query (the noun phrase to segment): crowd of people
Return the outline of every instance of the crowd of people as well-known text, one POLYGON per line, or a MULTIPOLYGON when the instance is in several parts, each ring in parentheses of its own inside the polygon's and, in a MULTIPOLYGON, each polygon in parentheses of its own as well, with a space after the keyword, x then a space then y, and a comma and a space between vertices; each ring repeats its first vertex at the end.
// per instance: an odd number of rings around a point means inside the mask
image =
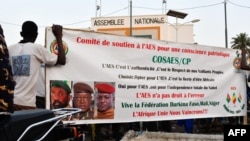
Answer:
MULTIPOLYGON (((35 22, 31 21, 26 21, 22 24, 22 28, 20 33, 22 40, 15 44, 7 47, 4 36, 3 28, 0 25, 0 76, 0 137, 4 137, 6 131, 2 128, 5 123, 10 121, 10 116, 14 111, 41 108, 45 108, 45 88, 40 84, 45 84, 44 75, 44 69, 47 65, 49 66, 66 65, 66 57, 62 41, 62 25, 52 25, 52 31, 57 41, 58 51, 57 55, 49 52, 43 45, 36 44, 35 42, 38 35, 38 28, 35 22)), ((50 84, 50 99, 51 109, 75 107, 81 109, 80 113, 76 114, 73 118, 77 120, 98 119, 114 119, 115 87, 113 83, 107 82, 93 82, 93 86, 85 82, 70 82, 59 80, 53 80, 50 84)), ((129 124, 104 124, 86 125, 85 127, 91 134, 92 140, 99 141, 103 140, 106 136, 102 133, 112 130, 114 139, 118 140, 122 137, 119 134, 119 130, 122 126, 128 129, 132 129, 139 126, 138 123, 131 123, 129 124)), ((167 122, 161 121, 157 126, 153 124, 157 122, 144 122, 144 126, 145 130, 159 130, 154 128, 159 126, 160 125, 167 125, 160 130, 165 131, 171 131, 171 125, 167 122)), ((245 48, 242 49, 240 68, 244 70, 250 70, 250 66, 244 62, 248 59, 245 57, 247 52, 245 48)), ((182 121, 179 123, 187 128, 187 133, 192 133, 192 129, 188 128, 187 124, 189 123, 193 124, 193 119, 182 121)), ((1 138, 3 141, 5 138, 1 138)))

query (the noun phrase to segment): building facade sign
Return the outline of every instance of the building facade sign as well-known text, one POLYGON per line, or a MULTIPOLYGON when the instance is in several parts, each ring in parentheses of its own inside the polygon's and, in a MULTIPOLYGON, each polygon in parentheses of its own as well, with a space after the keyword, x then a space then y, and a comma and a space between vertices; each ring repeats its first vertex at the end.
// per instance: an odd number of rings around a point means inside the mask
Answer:
MULTIPOLYGON (((131 19, 126 18, 115 18, 113 19, 97 19, 93 21, 95 27, 96 26, 108 26, 121 25, 125 25, 125 23, 129 23, 131 21, 127 21, 131 19)), ((134 18, 132 21, 133 24, 136 25, 151 24, 155 24, 164 23, 165 18, 163 17, 145 17, 141 18, 134 18)))
POLYGON ((106 17, 95 17, 91 19, 91 29, 95 31, 112 34, 129 36, 142 37, 154 39, 158 40, 162 40, 176 42, 178 37, 178 42, 183 43, 194 43, 193 26, 192 24, 188 24, 182 25, 183 24, 178 24, 180 26, 176 27, 176 23, 172 24, 168 22, 168 18, 169 17, 164 14, 159 14, 161 15, 136 15, 138 16, 133 15, 132 19, 132 23, 131 21, 131 17, 129 16, 106 17))

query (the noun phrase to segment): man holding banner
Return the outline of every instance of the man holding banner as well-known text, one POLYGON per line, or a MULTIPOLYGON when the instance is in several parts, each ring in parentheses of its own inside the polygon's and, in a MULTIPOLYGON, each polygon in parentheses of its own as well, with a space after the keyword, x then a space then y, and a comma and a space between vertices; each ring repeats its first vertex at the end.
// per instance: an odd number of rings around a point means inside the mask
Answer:
POLYGON ((9 47, 10 60, 11 62, 14 79, 16 82, 14 93, 14 110, 32 109, 36 109, 36 94, 37 92, 36 85, 39 75, 40 67, 43 62, 47 65, 53 66, 58 64, 62 65, 66 65, 66 59, 65 52, 63 47, 62 38, 62 26, 58 25, 52 25, 52 31, 57 41, 58 51, 57 55, 52 53, 42 46, 34 43, 36 41, 38 34, 38 26, 32 21, 25 21, 22 25, 22 30, 20 33, 23 38, 20 42, 9 47))
MULTIPOLYGON (((247 48, 242 48, 241 53, 241 59, 240 68, 243 70, 248 70, 249 72, 250 68, 250 64, 249 60, 250 59, 245 57, 247 56, 249 57, 249 53, 247 53, 247 48)), ((247 95, 247 106, 249 106, 250 102, 250 98, 248 94, 249 93, 249 89, 248 82, 249 74, 246 78, 247 95)), ((247 116, 243 118, 243 123, 247 123, 248 121, 247 116)), ((249 109, 249 107, 246 108, 249 109)))

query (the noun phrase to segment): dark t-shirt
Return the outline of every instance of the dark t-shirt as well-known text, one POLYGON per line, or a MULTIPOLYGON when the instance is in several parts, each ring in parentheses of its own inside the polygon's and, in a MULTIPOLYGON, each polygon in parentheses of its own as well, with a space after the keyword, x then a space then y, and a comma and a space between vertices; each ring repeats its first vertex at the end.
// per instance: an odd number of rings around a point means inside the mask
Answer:
POLYGON ((11 112, 11 114, 14 110, 13 109, 13 96, 14 92, 15 82, 13 79, 12 71, 9 60, 9 53, 3 36, 0 33, 0 112, 11 112))

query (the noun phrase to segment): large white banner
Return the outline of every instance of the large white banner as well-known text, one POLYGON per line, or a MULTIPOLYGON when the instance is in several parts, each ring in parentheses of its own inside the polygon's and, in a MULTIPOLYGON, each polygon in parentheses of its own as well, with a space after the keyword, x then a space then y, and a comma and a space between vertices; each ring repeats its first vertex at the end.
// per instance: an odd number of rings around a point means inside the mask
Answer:
MULTIPOLYGON (((46 85, 47 107, 51 108, 51 103, 50 92, 51 82, 55 80, 61 80, 66 82, 72 90, 71 93, 72 99, 74 96, 72 85, 76 82, 84 82, 88 84, 95 90, 94 85, 100 82, 105 82, 113 85, 115 89, 114 93, 115 97, 113 105, 114 107, 114 119, 95 119, 97 112, 96 91, 92 96, 92 109, 94 114, 92 119, 80 119, 75 121, 78 123, 100 123, 142 121, 171 120, 193 118, 223 117, 232 116, 241 116, 246 115, 246 91, 245 76, 237 67, 239 60, 239 51, 231 49, 190 44, 171 43, 164 41, 121 36, 69 29, 63 29, 63 40, 66 52, 67 64, 64 66, 51 67, 46 69, 46 85)), ((57 52, 56 48, 55 39, 51 31, 51 28, 47 28, 46 37, 46 46, 51 52, 57 52)), ((70 105, 74 106, 71 99, 70 105)))

